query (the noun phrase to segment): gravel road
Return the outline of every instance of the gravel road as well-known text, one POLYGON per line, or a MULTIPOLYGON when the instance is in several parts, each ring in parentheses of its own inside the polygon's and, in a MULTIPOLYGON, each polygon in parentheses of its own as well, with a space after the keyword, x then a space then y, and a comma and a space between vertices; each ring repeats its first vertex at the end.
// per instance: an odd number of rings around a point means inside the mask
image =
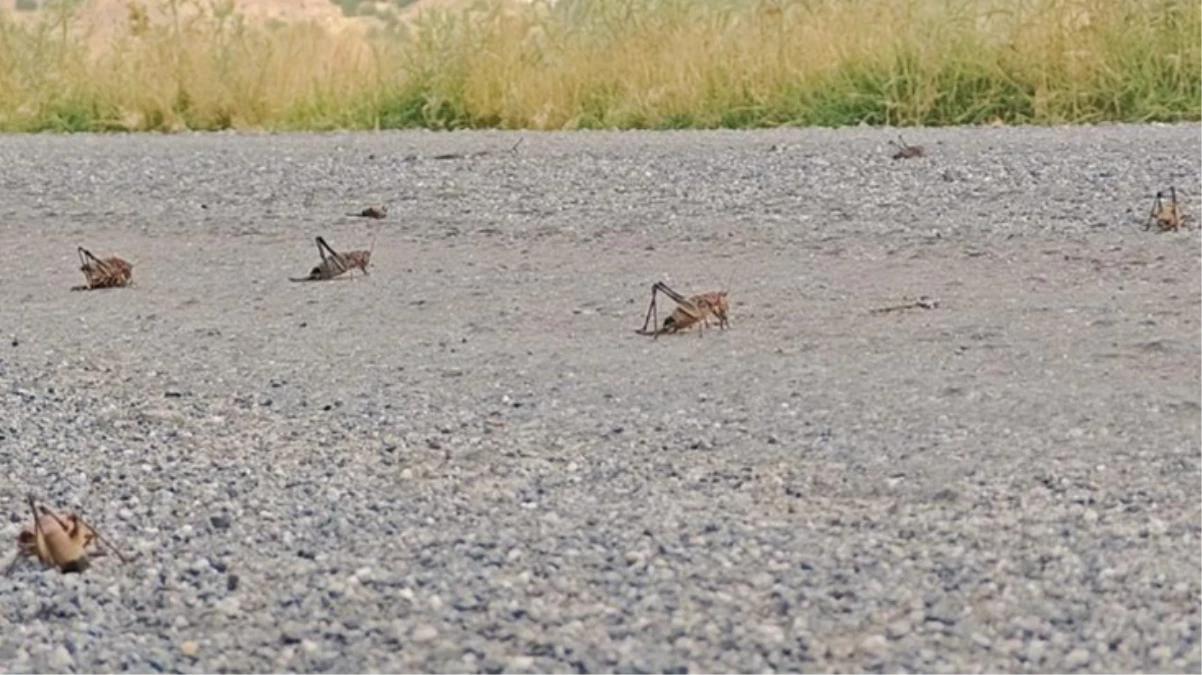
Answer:
POLYGON ((27 491, 62 509, 79 509, 134 561, 99 558, 84 575, 59 575, 25 559, 0 584, 0 671, 365 672, 827 671, 1199 672, 1200 656, 1200 323, 1200 125, 1060 128, 915 129, 904 134, 926 157, 892 161, 889 129, 547 134, 479 133, 0 137, 0 537, 7 557, 27 516, 27 491), (637 335, 655 280, 685 292, 730 289, 731 327, 652 339, 637 335), (342 249, 375 247, 370 276, 320 283, 288 283, 317 263, 316 234, 342 249), (134 262, 134 288, 80 293, 76 245, 134 262), (1154 192, 1176 185, 1194 229, 1160 234, 1142 229, 1154 192), (382 222, 343 216, 376 202, 390 207, 382 222), (873 313, 923 297, 939 306, 873 313))

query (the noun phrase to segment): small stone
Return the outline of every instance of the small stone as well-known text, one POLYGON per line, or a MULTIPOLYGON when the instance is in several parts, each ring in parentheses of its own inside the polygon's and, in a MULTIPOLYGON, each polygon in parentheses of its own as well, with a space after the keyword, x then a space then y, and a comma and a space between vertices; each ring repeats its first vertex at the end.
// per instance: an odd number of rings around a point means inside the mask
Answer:
POLYGON ((687 636, 683 636, 676 639, 673 644, 674 651, 680 654, 691 654, 697 650, 697 643, 687 636))
POLYGON ((438 637, 439 633, 435 627, 427 624, 424 624, 417 627, 412 631, 411 638, 415 643, 424 643, 433 641, 438 637))
POLYGON ((1033 639, 1027 646, 1025 656, 1026 660, 1032 664, 1039 664, 1042 660, 1046 651, 1047 645, 1043 640, 1037 639, 1033 639))
POLYGON ((48 658, 47 665, 49 670, 59 672, 65 672, 73 669, 75 664, 72 656, 65 646, 60 645, 51 652, 48 658))
POLYGON ((860 644, 860 649, 867 654, 876 655, 883 653, 886 649, 889 642, 884 635, 878 634, 867 636, 860 644))
POLYGON ((1099 515, 1096 510, 1092 509, 1088 509, 1083 513, 1083 518, 1086 523, 1091 525, 1096 523, 1099 519, 1099 515))
POLYGON ((941 623, 947 626, 952 626, 956 624, 961 611, 960 606, 953 601, 944 598, 939 600, 934 603, 927 609, 925 619, 928 621, 933 621, 941 623))
POLYGON ((1067 655, 1065 662, 1065 666, 1070 669, 1077 669, 1086 665, 1090 662, 1091 658, 1089 651, 1083 648, 1076 648, 1067 655))
POLYGON ((506 668, 506 672, 518 672, 531 670, 534 664, 534 658, 526 655, 521 655, 512 657, 507 661, 506 668))
POLYGON ((1153 661, 1159 665, 1167 664, 1173 658, 1173 649, 1166 645, 1158 645, 1150 650, 1149 656, 1153 661))
POLYGON ((833 639, 827 646, 827 651, 831 658, 843 660, 849 658, 854 651, 854 643, 848 640, 840 639, 833 639))
POLYGON ((232 522, 231 517, 227 514, 223 513, 223 514, 214 515, 210 517, 210 523, 215 529, 224 530, 229 528, 232 522))
POLYGON ((756 589, 770 589, 774 582, 774 578, 771 574, 764 572, 752 576, 750 582, 756 589))
POLYGON ((181 643, 179 647, 182 654, 186 657, 192 658, 196 656, 199 650, 199 644, 195 641, 189 640, 181 643))
POLYGON ((464 612, 475 611, 481 608, 481 604, 477 598, 473 595, 466 595, 455 599, 452 603, 452 607, 459 611, 464 612))
POLYGON ((770 644, 778 644, 784 642, 786 635, 784 629, 775 624, 765 623, 758 626, 758 632, 763 642, 770 644))
POLYGON ((891 623, 887 626, 886 633, 887 637, 894 640, 900 639, 910 633, 911 625, 909 621, 905 619, 901 619, 891 623))
POLYGON ((217 610, 229 617, 235 617, 241 613, 240 599, 236 596, 229 596, 217 602, 215 606, 217 610))
POLYGON ((1016 639, 1004 640, 998 645, 997 650, 1000 653, 1008 656, 1020 653, 1022 646, 1021 640, 1016 639))
POLYGON ((974 632, 971 636, 972 641, 981 648, 989 649, 992 645, 992 640, 983 634, 974 632))

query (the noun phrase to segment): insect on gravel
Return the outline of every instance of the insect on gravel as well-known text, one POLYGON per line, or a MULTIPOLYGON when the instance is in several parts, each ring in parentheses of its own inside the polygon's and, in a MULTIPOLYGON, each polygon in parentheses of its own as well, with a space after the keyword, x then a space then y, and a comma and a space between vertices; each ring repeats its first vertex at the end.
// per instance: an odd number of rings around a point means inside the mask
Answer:
POLYGON ((100 259, 82 247, 77 248, 81 265, 80 269, 83 273, 87 283, 83 285, 72 287, 73 291, 123 287, 130 285, 132 278, 132 264, 116 256, 100 259))
POLYGON ((57 568, 61 573, 82 573, 90 567, 91 559, 105 555, 104 551, 95 548, 95 544, 102 543, 107 547, 123 562, 129 562, 126 557, 77 514, 71 512, 61 516, 45 506, 39 506, 33 495, 28 495, 27 500, 34 522, 22 529, 17 538, 18 553, 5 571, 6 577, 21 559, 29 557, 37 558, 45 567, 57 568))
POLYGON ((697 326, 699 337, 702 333, 702 326, 708 326, 710 316, 716 317, 720 329, 725 329, 728 325, 728 314, 729 310, 728 291, 720 291, 708 292, 686 297, 675 291, 662 282, 655 282, 652 287, 652 295, 642 328, 635 331, 642 335, 650 335, 657 339, 659 335, 667 333, 673 334, 697 326), (663 293, 673 300, 677 306, 658 328, 657 303, 657 293, 663 293))
POLYGON ((367 267, 370 263, 375 240, 369 250, 358 250, 341 253, 335 251, 321 236, 316 236, 315 241, 323 262, 311 269, 309 276, 289 279, 294 282, 328 280, 336 278, 349 271, 355 269, 361 270, 364 275, 368 275, 367 267))

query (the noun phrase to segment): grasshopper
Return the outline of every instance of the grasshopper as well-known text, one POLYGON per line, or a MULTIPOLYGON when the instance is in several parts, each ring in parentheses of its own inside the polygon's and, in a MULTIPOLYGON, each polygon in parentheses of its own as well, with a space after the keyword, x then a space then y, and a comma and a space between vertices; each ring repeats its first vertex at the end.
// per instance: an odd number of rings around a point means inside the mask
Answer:
POLYGON ((80 270, 84 273, 87 284, 73 287, 72 291, 122 287, 128 286, 131 282, 132 276, 132 265, 126 261, 116 256, 111 256, 102 260, 83 247, 78 247, 78 252, 81 264, 80 270))
POLYGON ((729 307, 727 291, 706 292, 686 298, 660 281, 652 285, 652 296, 643 327, 635 332, 644 335, 650 335, 657 339, 659 335, 687 330, 697 325, 699 337, 702 333, 701 326, 708 326, 710 316, 717 317, 719 328, 724 329, 728 326, 728 317, 729 307), (657 307, 657 294, 662 292, 678 304, 670 316, 666 317, 661 327, 655 329, 653 325, 658 324, 657 307))
POLYGON ((289 279, 294 282, 326 280, 333 279, 353 269, 360 269, 364 275, 368 274, 367 270, 373 250, 359 250, 340 253, 333 250, 321 236, 317 236, 315 240, 322 259, 321 263, 313 268, 307 277, 289 279))
POLYGON ((28 495, 27 499, 33 518, 33 524, 25 527, 18 535, 18 555, 4 572, 7 577, 18 561, 27 557, 36 557, 44 566, 57 568, 63 573, 82 573, 90 567, 91 558, 103 556, 105 552, 93 548, 96 543, 103 543, 123 562, 129 562, 113 545, 103 538, 77 514, 69 513, 64 516, 57 514, 45 506, 38 506, 33 495, 28 495))
POLYGON ((1154 225, 1161 231, 1175 231, 1181 229, 1184 225, 1184 216, 1177 199, 1175 187, 1170 187, 1169 200, 1165 200, 1163 191, 1157 192, 1154 200, 1153 207, 1145 226, 1145 230, 1151 229, 1154 225))

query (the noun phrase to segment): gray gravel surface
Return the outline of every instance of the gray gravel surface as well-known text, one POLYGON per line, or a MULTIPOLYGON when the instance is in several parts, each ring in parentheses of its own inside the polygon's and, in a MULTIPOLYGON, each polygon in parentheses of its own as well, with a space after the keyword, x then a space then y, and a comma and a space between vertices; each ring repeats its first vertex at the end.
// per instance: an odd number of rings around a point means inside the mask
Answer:
POLYGON ((0 671, 960 671, 1200 671, 1200 650, 1199 133, 1195 125, 907 130, 928 156, 893 162, 890 129, 544 134, 477 133, 0 137, 0 535, 11 555, 29 491, 63 509, 79 509, 135 561, 100 558, 85 575, 62 575, 25 560, 0 585, 0 671), (732 327, 651 340, 636 334, 656 279, 688 292, 729 287, 732 327), (375 244, 370 277, 292 285, 317 262, 315 234, 346 250, 375 244), (134 288, 78 294, 77 244, 134 261, 134 288), (1152 194, 1175 184, 1195 229, 1163 235, 1142 230, 1152 194), (374 202, 391 207, 382 222, 344 217, 374 202), (938 308, 871 313, 927 295, 938 308))

